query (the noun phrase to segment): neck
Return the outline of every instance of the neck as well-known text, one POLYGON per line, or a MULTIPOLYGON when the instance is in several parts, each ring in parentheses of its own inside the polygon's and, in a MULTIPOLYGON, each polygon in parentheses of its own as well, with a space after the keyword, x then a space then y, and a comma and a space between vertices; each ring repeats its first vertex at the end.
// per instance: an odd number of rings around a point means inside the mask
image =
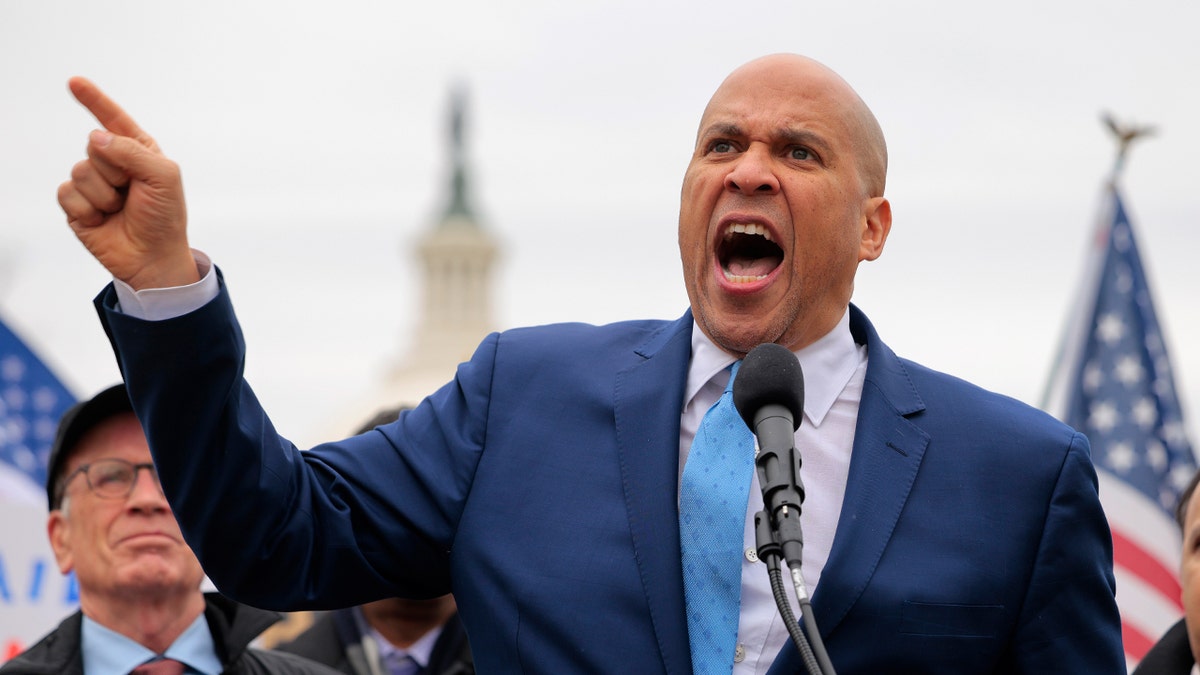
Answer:
POLYGON ((80 602, 82 611, 87 617, 105 627, 129 638, 158 654, 164 653, 184 631, 203 613, 205 605, 202 593, 198 590, 184 597, 148 597, 135 595, 131 596, 96 598, 81 593, 80 602))
POLYGON ((390 643, 399 648, 406 649, 427 633, 443 625, 456 612, 456 606, 452 597, 448 595, 428 600, 389 599, 371 603, 362 606, 363 615, 367 622, 390 643))

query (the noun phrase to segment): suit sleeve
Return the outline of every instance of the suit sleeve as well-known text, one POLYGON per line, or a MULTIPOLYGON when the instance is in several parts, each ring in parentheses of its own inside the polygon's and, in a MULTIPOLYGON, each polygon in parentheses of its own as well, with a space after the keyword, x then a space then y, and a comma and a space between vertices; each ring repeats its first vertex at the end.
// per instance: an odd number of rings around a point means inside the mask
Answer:
POLYGON ((244 377, 245 345, 223 280, 219 296, 198 310, 176 318, 148 323, 117 312, 111 285, 98 296, 95 303, 151 447, 164 490, 185 535, 215 586, 234 599, 263 608, 290 610, 346 606, 385 596, 427 597, 449 592, 448 555, 483 445, 495 340, 490 337, 474 360, 460 367, 459 377, 390 426, 303 452, 277 433, 244 377))
POLYGON ((1019 622, 1006 659, 1012 666, 1007 671, 1026 673, 1072 672, 1089 673, 1125 673, 1125 666, 1112 567, 1113 551, 1110 531, 1098 497, 1097 480, 1086 437, 1076 432, 1065 456, 1047 512, 1034 570, 1020 614, 1019 622))

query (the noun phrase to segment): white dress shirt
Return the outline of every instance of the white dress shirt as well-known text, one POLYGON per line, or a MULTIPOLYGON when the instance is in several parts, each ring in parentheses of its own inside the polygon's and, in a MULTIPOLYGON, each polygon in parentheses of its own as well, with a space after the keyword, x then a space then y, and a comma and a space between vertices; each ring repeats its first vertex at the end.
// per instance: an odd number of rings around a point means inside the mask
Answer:
MULTIPOLYGON (((834 329, 816 342, 795 353, 803 371, 805 383, 804 418, 796 434, 796 445, 801 457, 801 476, 806 492, 800 519, 804 534, 803 575, 810 598, 815 592, 836 531, 848 474, 856 422, 867 365, 867 347, 855 344, 849 329, 848 309, 834 329)), ((765 566, 750 558, 743 554, 742 599, 734 675, 765 675, 779 650, 790 638, 776 608, 765 566)), ((694 324, 692 334, 692 349, 681 419, 679 472, 681 477, 691 444, 704 413, 719 399, 729 378, 726 369, 735 359, 715 345, 694 324)), ((202 281, 179 288, 135 290, 117 279, 115 287, 121 311, 136 318, 159 320, 179 316, 201 307, 218 294, 218 284, 209 259, 202 252, 194 251, 202 281)), ((751 485, 744 536, 744 552, 756 551, 753 515, 764 507, 756 474, 751 485)), ((795 616, 799 617, 792 586, 785 583, 795 616)))

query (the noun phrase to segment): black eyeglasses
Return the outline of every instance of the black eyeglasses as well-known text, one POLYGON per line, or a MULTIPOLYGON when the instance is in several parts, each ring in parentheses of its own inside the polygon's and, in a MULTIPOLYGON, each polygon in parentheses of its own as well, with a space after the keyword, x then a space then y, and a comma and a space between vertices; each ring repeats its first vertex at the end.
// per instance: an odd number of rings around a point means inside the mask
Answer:
POLYGON ((97 496, 108 499, 125 499, 132 493, 139 471, 145 469, 162 490, 153 463, 132 463, 125 460, 115 459, 103 459, 79 466, 62 481, 58 496, 60 504, 67 486, 74 477, 81 473, 85 476, 89 489, 97 496))

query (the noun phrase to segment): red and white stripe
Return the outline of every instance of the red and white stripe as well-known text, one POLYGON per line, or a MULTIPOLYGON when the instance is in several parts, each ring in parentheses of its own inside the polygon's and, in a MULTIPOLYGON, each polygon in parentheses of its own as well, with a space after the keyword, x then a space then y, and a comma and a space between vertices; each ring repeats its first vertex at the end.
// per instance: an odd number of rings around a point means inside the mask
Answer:
POLYGON ((1181 535, 1177 525, 1158 505, 1114 475, 1098 468, 1100 497, 1112 531, 1117 602, 1121 615, 1124 650, 1131 669, 1153 645, 1184 613, 1178 572, 1181 552, 1181 535))

